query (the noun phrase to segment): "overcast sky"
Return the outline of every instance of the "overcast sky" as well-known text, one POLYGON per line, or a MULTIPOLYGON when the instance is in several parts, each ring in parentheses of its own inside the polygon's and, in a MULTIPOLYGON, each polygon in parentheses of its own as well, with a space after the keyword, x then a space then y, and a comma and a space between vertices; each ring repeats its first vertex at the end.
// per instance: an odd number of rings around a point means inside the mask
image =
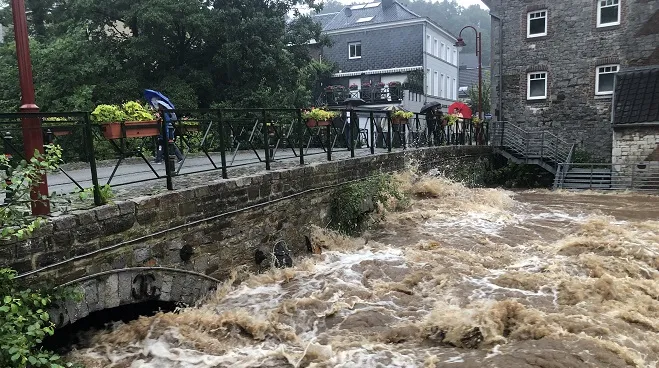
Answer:
MULTIPOLYGON (((481 6, 482 8, 486 8, 486 6, 479 0, 456 0, 458 4, 459 4, 464 7, 467 7, 473 4, 477 4, 481 6)), ((345 4, 353 3, 354 2, 358 2, 362 3, 367 1, 361 0, 362 1, 352 0, 338 0, 341 2, 345 4)), ((432 0, 430 1, 437 2, 442 0, 432 0)))

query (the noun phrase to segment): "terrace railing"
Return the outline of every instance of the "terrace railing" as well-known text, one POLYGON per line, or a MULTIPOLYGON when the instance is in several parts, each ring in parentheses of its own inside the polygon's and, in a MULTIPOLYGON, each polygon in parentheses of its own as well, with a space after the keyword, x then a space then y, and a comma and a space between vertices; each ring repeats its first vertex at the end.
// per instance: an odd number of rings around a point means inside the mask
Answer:
POLYGON ((563 163, 559 164, 559 170, 566 173, 560 181, 555 182, 555 188, 562 189, 601 190, 628 190, 650 192, 655 192, 659 191, 659 164, 656 162, 642 162, 638 163, 613 164, 609 163, 563 163))

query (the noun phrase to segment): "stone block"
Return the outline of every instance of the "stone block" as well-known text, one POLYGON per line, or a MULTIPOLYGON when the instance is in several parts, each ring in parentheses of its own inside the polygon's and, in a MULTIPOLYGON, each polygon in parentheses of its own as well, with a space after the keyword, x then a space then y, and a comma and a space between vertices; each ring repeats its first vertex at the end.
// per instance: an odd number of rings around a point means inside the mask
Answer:
POLYGON ((94 210, 95 215, 98 221, 102 221, 108 219, 119 216, 119 208, 117 205, 113 204, 107 204, 109 205, 105 205, 98 207, 97 206, 94 210))
POLYGON ((132 286, 134 273, 125 271, 127 272, 122 272, 118 274, 118 296, 120 305, 130 303, 132 302, 132 297, 131 293, 133 285, 132 286))
POLYGON ((119 288, 119 278, 117 274, 112 274, 108 276, 103 285, 103 291, 98 293, 102 296, 104 302, 105 308, 112 308, 116 307, 120 305, 119 288))
POLYGON ((51 219, 51 223, 52 223, 55 231, 59 231, 68 230, 73 228, 77 226, 76 216, 70 215, 66 215, 57 217, 51 219))
POLYGON ((118 207, 120 216, 121 215, 135 215, 136 209, 136 203, 132 201, 123 201, 119 202, 115 202, 118 207))
POLYGON ((102 230, 100 225, 97 221, 86 225, 82 225, 75 229, 75 236, 76 240, 80 243, 86 243, 101 236, 102 234, 102 230))
POLYGON ((101 222, 101 226, 103 235, 107 236, 121 233, 128 230, 133 227, 135 220, 135 216, 132 214, 129 214, 120 216, 107 219, 101 222))
POLYGON ((69 248, 73 245, 74 241, 74 234, 70 231, 57 231, 52 234, 49 240, 50 246, 55 249, 58 248, 69 248))

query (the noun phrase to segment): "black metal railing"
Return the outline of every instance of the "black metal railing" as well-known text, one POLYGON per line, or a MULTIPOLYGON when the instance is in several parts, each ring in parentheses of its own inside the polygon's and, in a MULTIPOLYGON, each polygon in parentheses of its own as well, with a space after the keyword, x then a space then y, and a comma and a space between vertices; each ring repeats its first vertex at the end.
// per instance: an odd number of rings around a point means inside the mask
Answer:
POLYGON ((165 180, 167 189, 174 189, 174 177, 220 170, 222 178, 229 178, 229 170, 250 165, 261 165, 269 171, 273 162, 292 160, 304 165, 307 158, 320 157, 324 160, 331 160, 337 156, 352 157, 418 147, 449 145, 488 145, 487 124, 474 124, 468 119, 449 126, 438 120, 417 113, 411 119, 397 120, 391 111, 336 108, 337 116, 329 122, 315 123, 304 121, 301 109, 220 109, 168 110, 160 111, 163 117, 156 121, 115 123, 102 125, 92 123, 88 112, 24 114, 20 113, 0 114, 0 131, 5 151, 11 151, 16 159, 24 158, 21 118, 40 119, 44 142, 60 145, 63 151, 63 162, 58 172, 48 174, 48 182, 51 192, 64 194, 93 188, 95 205, 102 204, 100 188, 105 185, 113 187, 125 186, 150 181, 165 180))
POLYGON ((656 162, 639 162, 637 163, 562 163, 558 166, 565 174, 559 182, 558 176, 555 183, 555 188, 560 189, 601 190, 624 190, 659 192, 659 164, 656 162))
POLYGON ((404 98, 404 92, 402 87, 388 87, 364 87, 360 90, 327 90, 322 93, 319 100, 321 104, 331 106, 341 105, 346 99, 353 98, 359 98, 363 100, 368 104, 379 104, 395 102, 401 102, 404 98))
POLYGON ((508 122, 493 122, 490 131, 493 146, 507 151, 513 155, 526 160, 531 160, 536 159, 541 160, 556 168, 558 164, 567 162, 573 149, 574 144, 564 141, 551 132, 545 130, 539 131, 528 131, 515 124, 508 122))

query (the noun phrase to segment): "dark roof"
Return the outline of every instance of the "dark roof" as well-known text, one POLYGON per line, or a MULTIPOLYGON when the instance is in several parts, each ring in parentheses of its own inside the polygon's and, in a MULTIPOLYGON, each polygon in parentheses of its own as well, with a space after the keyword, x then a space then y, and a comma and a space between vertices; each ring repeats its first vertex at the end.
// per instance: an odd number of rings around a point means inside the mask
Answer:
POLYGON ((422 18, 396 1, 389 7, 382 7, 383 1, 377 1, 366 4, 355 4, 346 6, 342 11, 334 13, 315 15, 314 18, 318 20, 323 27, 323 31, 329 31, 369 25, 386 23, 412 19, 422 18), (363 22, 356 22, 361 18, 368 18, 373 17, 371 20, 363 22), (350 9, 351 15, 347 16, 346 9, 350 9))
POLYGON ((615 106, 614 123, 616 125, 659 122, 659 65, 649 67, 619 72, 616 76, 616 85, 614 99, 615 106))

